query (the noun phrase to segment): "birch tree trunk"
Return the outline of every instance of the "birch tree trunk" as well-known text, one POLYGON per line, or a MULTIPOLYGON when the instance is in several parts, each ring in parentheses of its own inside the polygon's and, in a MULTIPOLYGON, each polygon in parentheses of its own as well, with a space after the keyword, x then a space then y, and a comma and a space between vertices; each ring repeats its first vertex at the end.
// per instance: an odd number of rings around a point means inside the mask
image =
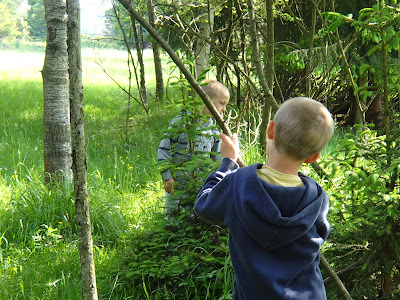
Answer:
MULTIPOLYGON (((164 92, 164 86, 162 66, 160 52, 160 48, 157 42, 153 39, 151 40, 153 52, 153 57, 155 70, 156 84, 156 98, 159 102, 163 100, 164 92)), ((153 0, 147 0, 147 7, 149 18, 149 23, 153 26, 151 27, 156 28, 155 19, 155 9, 154 5, 153 0)))
POLYGON ((214 17, 214 13, 210 9, 209 5, 206 7, 201 7, 198 23, 199 35, 205 38, 197 37, 196 45, 194 50, 195 56, 195 61, 194 59, 195 67, 195 76, 199 77, 202 73, 205 70, 209 67, 210 45, 206 41, 211 39, 211 34, 213 30, 214 17))
POLYGON ((80 25, 79 0, 67 0, 68 24, 68 51, 69 59, 70 93, 71 121, 73 165, 75 202, 75 218, 78 230, 78 244, 81 266, 82 292, 82 299, 86 300, 90 300, 98 299, 93 252, 93 241, 92 237, 88 198, 86 163, 86 156, 84 126, 83 96, 82 79, 82 67, 81 48, 80 25))
POLYGON ((43 113, 44 161, 45 183, 49 183, 52 180, 65 180, 70 183, 72 179, 71 158, 71 146, 69 94, 68 56, 67 49, 67 23, 66 0, 44 0, 45 11, 45 15, 47 26, 47 40, 45 54, 44 64, 42 72, 44 101, 43 113))

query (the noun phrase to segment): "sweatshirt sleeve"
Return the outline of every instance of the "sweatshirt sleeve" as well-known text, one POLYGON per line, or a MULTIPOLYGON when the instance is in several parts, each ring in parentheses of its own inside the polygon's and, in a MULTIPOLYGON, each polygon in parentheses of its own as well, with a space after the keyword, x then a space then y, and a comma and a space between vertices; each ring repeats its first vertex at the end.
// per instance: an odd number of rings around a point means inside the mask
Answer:
POLYGON ((213 137, 213 145, 211 149, 211 152, 216 153, 216 155, 211 155, 212 160, 215 161, 221 160, 221 149, 220 151, 221 142, 220 138, 213 137))
POLYGON ((224 158, 221 163, 217 171, 213 172, 209 175, 197 197, 197 200, 194 209, 197 215, 201 218, 207 221, 226 224, 229 208, 231 204, 230 198, 230 183, 231 181, 228 175, 236 172, 239 167, 237 163, 231 159, 227 158, 224 158))
MULTIPOLYGON (((175 143, 179 140, 175 140, 172 136, 174 123, 179 122, 181 118, 177 117, 173 119, 172 119, 169 124, 168 129, 169 132, 164 134, 164 139, 162 139, 159 145, 157 152, 157 158, 159 163, 170 160, 172 156, 172 152, 174 143, 175 143)), ((172 174, 170 169, 164 169, 162 172, 162 176, 164 181, 172 178, 172 174)))
MULTIPOLYGON (((172 157, 171 150, 171 139, 169 138, 164 138, 160 143, 158 148, 157 153, 158 162, 162 162, 168 160, 172 157)), ((162 171, 162 176, 164 181, 169 179, 172 178, 171 170, 167 169, 162 171)))
POLYGON ((324 200, 321 209, 321 211, 316 221, 317 231, 318 233, 324 241, 326 240, 330 232, 331 227, 329 222, 327 219, 327 215, 329 208, 329 197, 325 191, 323 191, 324 195, 324 200))

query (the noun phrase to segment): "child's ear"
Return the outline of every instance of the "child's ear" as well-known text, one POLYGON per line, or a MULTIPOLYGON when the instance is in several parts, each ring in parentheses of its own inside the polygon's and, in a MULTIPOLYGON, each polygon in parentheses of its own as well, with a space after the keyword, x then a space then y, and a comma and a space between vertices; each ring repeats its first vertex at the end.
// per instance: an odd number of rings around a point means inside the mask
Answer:
POLYGON ((317 161, 320 156, 321 153, 320 152, 316 154, 304 160, 306 161, 303 162, 308 163, 312 163, 316 161, 317 161))
POLYGON ((275 124, 273 121, 270 121, 267 128, 267 135, 268 139, 272 139, 274 138, 275 124))

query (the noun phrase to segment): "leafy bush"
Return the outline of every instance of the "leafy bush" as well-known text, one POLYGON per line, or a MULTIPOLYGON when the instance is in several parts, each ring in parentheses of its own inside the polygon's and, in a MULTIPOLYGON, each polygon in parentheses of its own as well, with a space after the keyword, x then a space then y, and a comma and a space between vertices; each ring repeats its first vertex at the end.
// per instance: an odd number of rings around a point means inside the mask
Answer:
POLYGON ((137 230, 127 241, 129 248, 123 255, 118 271, 120 280, 117 293, 134 295, 138 299, 230 299, 233 288, 233 271, 229 256, 227 230, 218 226, 211 226, 200 221, 184 224, 171 230, 165 227, 164 215, 160 214, 153 221, 153 226, 145 226, 146 231, 137 230), (139 291, 138 287, 142 287, 139 291))
POLYGON ((354 298, 359 299, 365 297, 369 299, 378 299, 384 295, 390 299, 398 299, 400 294, 398 288, 400 281, 399 266, 397 262, 400 252, 399 218, 400 214, 399 200, 400 198, 397 177, 400 158, 391 151, 398 151, 399 141, 392 141, 390 154, 387 150, 387 140, 385 136, 379 136, 375 130, 361 128, 355 133, 348 133, 345 138, 339 141, 331 154, 331 159, 324 163, 325 168, 330 171, 331 180, 327 188, 332 197, 331 202, 330 220, 332 224, 332 230, 326 250, 331 262, 340 273, 343 280, 354 298))

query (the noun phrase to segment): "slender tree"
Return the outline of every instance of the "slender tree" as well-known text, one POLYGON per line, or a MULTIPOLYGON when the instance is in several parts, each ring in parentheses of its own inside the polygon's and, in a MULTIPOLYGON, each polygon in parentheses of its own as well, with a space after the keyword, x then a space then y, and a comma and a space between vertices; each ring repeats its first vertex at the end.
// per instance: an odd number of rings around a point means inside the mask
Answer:
MULTIPOLYGON (((259 49, 258 31, 257 26, 255 15, 254 4, 253 0, 248 0, 249 19, 250 23, 251 43, 253 50, 253 59, 255 64, 257 75, 265 95, 264 98, 264 103, 263 113, 264 111, 262 126, 260 134, 260 147, 263 152, 266 153, 267 131, 268 119, 267 121, 268 111, 273 108, 276 109, 280 107, 273 96, 272 90, 264 74, 264 70, 259 49)), ((273 37, 273 33, 268 32, 269 36, 273 37)), ((271 19, 267 22, 273 22, 273 16, 271 19)), ((272 32, 274 28, 269 25, 268 28, 272 28, 272 32)), ((269 63, 273 64, 273 60, 269 63)))
POLYGON ((87 181, 85 137, 84 129, 83 93, 82 82, 82 66, 80 25, 79 0, 67 0, 68 24, 68 46, 70 89, 71 124, 72 140, 72 149, 75 201, 75 218, 78 230, 78 235, 79 239, 78 246, 80 256, 81 268, 82 290, 82 298, 86 300, 98 299, 97 292, 94 260, 93 253, 93 242, 91 230, 91 224, 89 208, 87 181))
POLYGON ((273 93, 274 83, 274 45, 275 41, 274 34, 274 23, 273 4, 273 0, 266 0, 267 29, 266 62, 265 72, 266 82, 272 94, 267 94, 263 109, 263 114, 262 121, 260 129, 260 147, 263 154, 265 156, 267 152, 266 150, 267 144, 267 129, 270 118, 272 108, 270 104, 274 101, 271 97, 273 93))
POLYGON ((145 70, 143 57, 144 47, 143 43, 140 41, 144 40, 139 35, 138 30, 135 19, 131 18, 132 29, 135 42, 136 52, 139 65, 140 75, 140 84, 138 85, 139 93, 142 102, 147 112, 148 106, 148 101, 146 84, 145 75, 145 70))
MULTIPOLYGON (((160 52, 160 48, 157 42, 152 38, 151 39, 153 53, 153 57, 155 70, 156 84, 156 98, 158 101, 162 101, 164 96, 164 87, 163 74, 161 58, 160 52)), ((156 24, 155 22, 156 18, 155 11, 155 7, 153 1, 154 0, 147 0, 147 6, 149 22, 153 27, 154 28, 156 28, 156 24)))
POLYGON ((317 9, 315 5, 312 5, 311 18, 311 24, 309 34, 309 41, 308 54, 306 66, 306 96, 311 97, 312 97, 312 67, 313 59, 314 39, 316 23, 316 11, 317 9))
POLYGON ((45 53, 44 67, 42 71, 44 100, 43 114, 44 154, 44 162, 45 182, 48 183, 51 179, 72 181, 72 171, 70 121, 69 92, 68 57, 67 46, 67 23, 66 0, 44 0, 47 29, 47 41, 45 53))
POLYGON ((195 45, 194 53, 195 57, 195 73, 196 77, 200 76, 209 66, 210 52, 210 45, 206 40, 210 40, 213 29, 214 19, 214 12, 210 8, 209 1, 205 5, 201 3, 198 19, 197 26, 199 31, 199 35, 196 40, 195 45))

